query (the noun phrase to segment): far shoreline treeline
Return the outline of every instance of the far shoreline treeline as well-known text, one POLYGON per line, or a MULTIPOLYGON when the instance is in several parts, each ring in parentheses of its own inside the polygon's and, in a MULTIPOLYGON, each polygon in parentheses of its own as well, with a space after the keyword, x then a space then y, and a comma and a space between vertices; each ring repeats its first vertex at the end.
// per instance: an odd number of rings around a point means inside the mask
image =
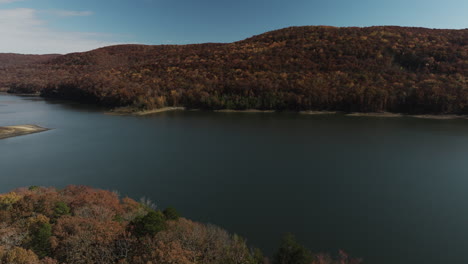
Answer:
POLYGON ((173 208, 158 210, 152 202, 147 199, 137 202, 127 197, 121 198, 117 193, 83 186, 71 186, 61 189, 32 186, 28 188, 20 188, 5 194, 0 194, 0 263, 19 264, 56 264, 60 263, 139 264, 157 263, 164 264, 280 264, 360 264, 361 260, 351 258, 341 250, 336 258, 325 254, 314 254, 296 241, 291 234, 285 234, 276 253, 272 258, 264 257, 259 249, 249 247, 244 239, 237 235, 230 234, 226 231, 214 225, 198 223, 184 218, 173 208))
POLYGON ((65 99, 96 104, 112 108, 123 107, 131 111, 151 110, 167 107, 183 107, 191 109, 221 110, 225 109, 236 110, 256 109, 261 110, 292 111, 385 112, 419 115, 426 114, 468 115, 468 30, 450 30, 388 26, 360 28, 354 27, 344 28, 308 26, 288 28, 270 32, 237 42, 224 44, 170 45, 151 46, 143 45, 125 45, 106 47, 88 52, 41 56, 0 54, 0 89, 12 93, 37 93, 44 97, 65 99))

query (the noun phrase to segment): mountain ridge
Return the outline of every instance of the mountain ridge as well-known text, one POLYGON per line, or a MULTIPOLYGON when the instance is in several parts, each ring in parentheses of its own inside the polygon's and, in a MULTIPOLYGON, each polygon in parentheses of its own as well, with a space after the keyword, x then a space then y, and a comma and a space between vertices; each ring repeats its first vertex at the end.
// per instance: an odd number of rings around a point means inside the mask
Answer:
POLYGON ((332 110, 350 112, 390 112, 420 114, 468 114, 468 88, 466 77, 468 73, 468 29, 433 29, 414 27, 382 26, 361 28, 349 27, 300 26, 271 31, 232 43, 214 43, 179 45, 115 45, 81 53, 73 53, 54 57, 36 64, 21 65, 13 70, 1 70, 0 75, 7 77, 0 81, 0 86, 14 93, 35 92, 44 96, 90 102, 112 107, 128 106, 142 110, 171 106, 218 110, 222 109, 300 110, 332 110))

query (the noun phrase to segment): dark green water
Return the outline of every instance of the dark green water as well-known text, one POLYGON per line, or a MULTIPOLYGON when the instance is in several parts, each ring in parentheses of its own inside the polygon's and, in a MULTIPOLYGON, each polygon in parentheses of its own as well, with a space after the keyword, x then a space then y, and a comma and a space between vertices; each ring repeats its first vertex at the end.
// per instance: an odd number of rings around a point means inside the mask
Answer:
POLYGON ((144 196, 151 198, 159 207, 174 206, 187 217, 199 221, 214 223, 248 238, 249 243, 271 253, 277 247, 281 233, 289 231, 295 233, 299 240, 315 251, 335 252, 342 249, 372 264, 468 263, 468 120, 426 120, 411 118, 380 118, 346 117, 336 115, 312 116, 293 114, 246 114, 195 112, 175 112, 143 117, 110 116, 90 107, 31 98, 0 95, 0 125, 35 124, 54 129, 48 132, 0 140, 0 193, 17 187, 35 185, 62 187, 71 184, 83 184, 111 190, 119 190, 121 194, 137 198, 144 196))

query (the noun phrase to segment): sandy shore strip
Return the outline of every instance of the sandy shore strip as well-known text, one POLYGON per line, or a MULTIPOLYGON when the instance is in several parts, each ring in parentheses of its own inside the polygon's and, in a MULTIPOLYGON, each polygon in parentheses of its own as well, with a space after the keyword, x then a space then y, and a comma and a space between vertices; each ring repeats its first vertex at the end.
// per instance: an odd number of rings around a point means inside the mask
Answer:
MULTIPOLYGON (((359 112, 347 113, 336 111, 326 111, 310 110, 311 111, 288 112, 291 113, 296 113, 304 115, 329 115, 340 114, 349 117, 375 117, 384 118, 407 117, 426 119, 448 120, 455 119, 468 119, 468 115, 440 114, 442 115, 412 115, 399 113, 383 112, 373 112, 363 113, 359 112)), ((121 107, 104 113, 109 115, 130 116, 141 116, 154 114, 173 111, 204 111, 199 109, 191 109, 183 107, 165 107, 156 109, 139 111, 134 108, 130 107, 121 107)), ((266 110, 250 109, 242 110, 224 109, 219 110, 214 110, 210 112, 219 113, 274 113, 279 112, 274 110, 266 110)))
POLYGON ((384 112, 378 113, 380 112, 374 112, 372 113, 352 113, 346 114, 346 116, 357 117, 394 117, 402 117, 406 115, 396 113, 384 112))
POLYGON ((49 130, 50 129, 45 128, 35 125, 18 125, 16 126, 10 126, 0 127, 0 139, 25 135, 35 133, 41 132, 49 130))
POLYGON ((137 111, 131 108, 127 108, 123 107, 122 108, 118 108, 111 111, 105 113, 105 114, 112 115, 126 115, 141 116, 159 113, 165 112, 176 111, 186 110, 186 108, 184 107, 167 107, 149 110, 137 111))
POLYGON ((299 114, 312 115, 328 115, 337 114, 340 112, 332 111, 300 111, 299 114))
POLYGON ((225 113, 272 113, 277 112, 274 110, 259 110, 255 109, 237 110, 227 109, 223 109, 221 110, 215 110, 212 112, 225 113))
POLYGON ((346 114, 346 116, 357 117, 386 117, 384 118, 391 117, 389 118, 398 117, 408 117, 424 119, 448 120, 459 119, 468 119, 468 116, 464 115, 445 114, 437 115, 412 115, 395 113, 383 112, 381 113, 354 113, 346 114))
MULTIPOLYGON (((188 111, 202 111, 199 109, 190 109, 183 107, 167 107, 149 110, 140 111, 136 111, 132 108, 122 107, 123 108, 118 108, 111 111, 104 113, 110 115, 124 115, 137 116, 141 116, 159 113, 173 111, 179 111, 183 110, 188 111)), ((239 110, 225 109, 220 110, 215 110, 211 112, 224 113, 273 113, 277 111, 273 110, 259 110, 255 109, 239 110)))
POLYGON ((158 113, 174 111, 178 111, 185 110, 185 108, 183 107, 165 107, 163 108, 155 109, 151 110, 139 111, 132 114, 135 115, 140 116, 154 114, 158 113))
POLYGON ((40 97, 40 93, 39 92, 37 93, 9 93, 8 90, 1 90, 0 88, 0 95, 5 95, 16 96, 33 97, 40 97))
POLYGON ((468 119, 468 116, 464 115, 411 115, 411 117, 425 119, 434 119, 443 120, 460 119, 468 119))

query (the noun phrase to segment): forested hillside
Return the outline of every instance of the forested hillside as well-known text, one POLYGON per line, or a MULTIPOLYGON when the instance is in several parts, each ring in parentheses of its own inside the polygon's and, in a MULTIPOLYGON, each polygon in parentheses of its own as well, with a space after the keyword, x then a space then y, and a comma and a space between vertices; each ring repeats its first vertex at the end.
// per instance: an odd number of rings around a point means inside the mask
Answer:
POLYGON ((24 68, 34 67, 31 65, 42 63, 61 55, 56 54, 40 55, 27 55, 8 53, 0 53, 0 91, 8 91, 12 80, 11 77, 14 76, 20 78, 24 76, 18 74, 18 68, 21 68, 21 72, 25 73, 24 68))
POLYGON ((308 26, 288 28, 270 32, 241 41, 227 44, 169 45, 158 46, 128 45, 107 47, 84 53, 77 53, 56 57, 46 62, 0 70, 0 87, 7 87, 13 93, 39 92, 44 96, 91 102, 111 107, 131 106, 137 109, 149 109, 170 106, 180 106, 203 109, 266 109, 299 111, 304 110, 328 110, 352 112, 379 112, 384 111, 404 113, 459 114, 468 114, 468 30, 444 30, 420 28, 390 27, 344 28, 308 26))
POLYGON ((60 55, 56 54, 40 55, 26 55, 10 53, 0 53, 0 68, 4 68, 11 67, 26 65, 36 63, 44 62, 52 59, 60 55))
MULTIPOLYGON (((0 263, 13 264, 108 264, 112 263, 129 264, 264 264, 272 263, 268 259, 263 257, 260 250, 248 247, 245 240, 214 225, 198 223, 180 217, 175 209, 155 210, 154 205, 148 200, 139 203, 129 198, 120 198, 117 193, 80 186, 70 186, 61 190, 33 186, 28 188, 23 188, 4 194, 0 194, 0 263)), ((313 254, 295 241, 291 235, 286 235, 283 239, 277 253, 272 259, 274 264, 359 264, 360 260, 353 259, 341 251, 336 259, 324 254, 313 254)))

